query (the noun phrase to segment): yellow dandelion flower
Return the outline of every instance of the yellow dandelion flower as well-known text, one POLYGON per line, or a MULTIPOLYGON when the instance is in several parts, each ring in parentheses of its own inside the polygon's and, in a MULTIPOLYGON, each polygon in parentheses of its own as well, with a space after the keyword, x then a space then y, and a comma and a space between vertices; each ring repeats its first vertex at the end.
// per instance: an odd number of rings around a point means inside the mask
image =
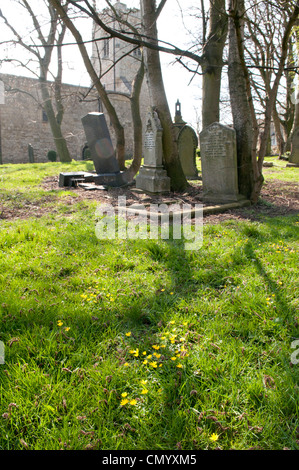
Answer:
POLYGON ((157 368, 157 362, 156 361, 152 361, 151 363, 150 361, 150 365, 154 368, 157 368))
POLYGON ((182 368, 183 366, 180 362, 178 365, 177 363, 177 368, 182 368))
POLYGON ((63 323, 60 319, 59 321, 58 319, 57 324, 59 327, 63 325, 63 323))
POLYGON ((141 382, 142 386, 143 385, 147 384, 148 380, 146 380, 142 379, 141 382))
POLYGON ((170 360, 174 361, 178 358, 174 356, 170 358, 172 359, 170 360))
POLYGON ((130 403, 129 401, 130 405, 134 405, 133 406, 137 404, 137 400, 136 399, 132 399, 131 401, 130 399, 130 403))
POLYGON ((219 437, 218 434, 214 433, 210 436, 210 440, 215 442, 216 441, 217 441, 219 437))
POLYGON ((125 335, 128 337, 131 336, 131 332, 127 332, 125 335))
POLYGON ((148 353, 145 351, 143 351, 142 354, 144 356, 148 353))
POLYGON ((129 365, 128 361, 127 363, 126 361, 124 364, 124 367, 128 367, 129 365))
POLYGON ((159 350, 160 346, 159 346, 155 344, 155 345, 152 346, 153 349, 158 350, 159 350))
POLYGON ((149 362, 148 361, 146 358, 142 363, 145 365, 149 362))
POLYGON ((152 357, 151 353, 150 355, 147 356, 147 359, 151 359, 152 357))
POLYGON ((120 406, 124 406, 130 401, 128 399, 123 399, 120 404, 122 405, 120 406))
POLYGON ((124 398, 127 397, 128 393, 127 395, 127 392, 124 392, 120 395, 124 398))
POLYGON ((65 327, 65 331, 69 331, 70 329, 70 327, 65 327))
POLYGON ((175 324, 175 321, 171 321, 168 323, 172 324, 175 324))
POLYGON ((141 393, 142 394, 144 395, 148 393, 148 390, 144 388, 141 393))
POLYGON ((161 356, 161 354, 155 353, 154 352, 154 355, 158 360, 161 356))

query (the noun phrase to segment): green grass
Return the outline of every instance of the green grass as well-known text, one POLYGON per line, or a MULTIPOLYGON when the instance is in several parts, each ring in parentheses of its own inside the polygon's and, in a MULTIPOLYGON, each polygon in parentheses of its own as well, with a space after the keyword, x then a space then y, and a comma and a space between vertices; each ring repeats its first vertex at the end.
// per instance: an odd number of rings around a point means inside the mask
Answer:
POLYGON ((286 166, 288 162, 284 160, 280 160, 277 156, 271 157, 266 157, 264 162, 273 162, 273 167, 267 167, 263 168, 263 172, 265 177, 267 181, 273 180, 277 180, 294 183, 298 183, 298 168, 290 167, 286 166))
POLYGON ((84 169, 84 161, 66 166, 56 163, 33 165, 5 165, 1 168, 3 205, 16 193, 21 200, 47 198, 46 202, 60 207, 58 212, 51 211, 43 217, 1 221, 0 242, 0 339, 5 345, 5 364, 0 365, 0 448, 7 450, 23 449, 44 450, 93 448, 106 450, 239 449, 298 449, 298 386, 299 364, 291 364, 292 343, 298 336, 298 216, 268 218, 255 222, 230 220, 218 225, 205 225, 203 247, 197 251, 185 251, 182 240, 97 240, 95 233, 95 202, 77 203, 75 212, 65 214, 62 192, 58 190, 49 194, 40 187, 43 178, 72 168, 84 169), (217 433, 218 441, 210 440, 217 433))

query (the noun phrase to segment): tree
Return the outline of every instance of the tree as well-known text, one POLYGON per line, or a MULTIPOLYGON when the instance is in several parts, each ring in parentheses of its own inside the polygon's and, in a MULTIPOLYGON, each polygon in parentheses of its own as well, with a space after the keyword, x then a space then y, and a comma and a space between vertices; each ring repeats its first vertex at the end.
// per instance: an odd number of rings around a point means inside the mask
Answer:
MULTIPOLYGON (((244 46, 246 55, 252 68, 250 70, 250 77, 254 98, 257 103, 256 110, 257 114, 264 115, 266 108, 267 98, 271 90, 271 86, 275 77, 275 72, 279 66, 281 54, 281 45, 284 33, 284 29, 289 17, 291 4, 288 9, 286 5, 282 8, 276 4, 269 2, 260 4, 252 0, 248 0, 248 4, 250 8, 247 9, 244 46)), ((295 74, 294 59, 294 42, 291 34, 288 41, 288 50, 286 64, 282 78, 280 82, 278 91, 272 113, 272 117, 275 128, 279 151, 280 156, 284 153, 286 143, 290 134, 294 117, 294 105, 291 100, 292 88, 295 74)))
MULTIPOLYGON (((284 70, 288 52, 288 41, 299 14, 299 1, 293 1, 284 27, 280 47, 281 52, 277 67, 273 69, 274 75, 268 91, 264 116, 263 130, 260 136, 259 148, 258 143, 259 133, 248 66, 245 59, 244 46, 244 30, 245 6, 244 0, 229 0, 229 70, 230 92, 234 124, 237 133, 238 163, 240 192, 251 199, 253 203, 257 202, 263 182, 262 167, 266 151, 271 122, 271 118, 277 96, 279 86, 284 70)), ((286 8, 290 3, 283 0, 278 8, 286 8)))
MULTIPOLYGON (((69 3, 92 18, 110 37, 114 37, 130 43, 143 49, 145 57, 145 68, 149 85, 152 106, 158 113, 163 129, 163 139, 164 161, 167 172, 171 180, 171 186, 173 190, 181 191, 187 187, 187 181, 183 172, 179 158, 176 139, 176 135, 166 97, 162 76, 161 65, 159 55, 159 50, 156 21, 167 0, 162 0, 157 8, 154 0, 147 0, 141 1, 143 25, 143 32, 138 34, 133 30, 129 31, 122 28, 117 29, 101 19, 94 8, 88 0, 84 0, 79 3, 75 1, 69 0, 69 3)), ((58 0, 50 0, 53 5, 58 6, 58 0)), ((193 53, 188 53, 188 57, 197 57, 193 53)), ((111 3, 107 0, 107 4, 111 7, 111 3)), ((139 84, 137 79, 135 85, 139 84)), ((168 47, 163 50, 170 50, 168 47)), ((140 136, 140 129, 137 131, 140 136)))
POLYGON ((203 76, 202 81, 202 128, 206 127, 214 122, 219 122, 220 118, 220 103, 221 79, 223 64, 223 53, 227 35, 228 25, 228 17, 225 8, 225 0, 210 0, 209 5, 210 18, 209 19, 209 30, 207 39, 205 33, 206 29, 204 9, 204 3, 202 0, 203 36, 203 51, 201 64, 201 68, 203 76))
POLYGON ((124 129, 120 122, 115 109, 108 97, 108 96, 97 74, 90 58, 81 34, 68 14, 67 8, 69 3, 63 4, 58 0, 49 0, 49 4, 57 13, 65 25, 72 34, 77 44, 87 71, 108 113, 115 132, 117 141, 116 146, 117 156, 120 162, 124 161, 125 151, 125 144, 124 129))
POLYGON ((14 35, 12 42, 21 46, 37 59, 39 66, 38 78, 43 102, 43 107, 47 115, 53 136, 56 148, 61 161, 66 162, 72 161, 70 156, 66 141, 62 133, 61 126, 63 115, 63 105, 61 97, 61 77, 62 71, 61 48, 65 33, 65 27, 62 26, 59 32, 59 19, 54 9, 48 4, 49 24, 47 35, 45 34, 36 14, 35 14, 27 0, 20 0, 20 4, 24 7, 29 14, 33 25, 37 34, 38 44, 36 45, 27 44, 15 28, 7 19, 0 10, 0 15, 3 19, 6 26, 14 35), (55 112, 49 87, 48 77, 53 51, 56 44, 58 48, 58 72, 55 85, 55 96, 56 100, 57 114, 55 112))
MULTIPOLYGON (((133 125, 134 142, 133 161, 127 171, 132 177, 137 173, 140 167, 142 159, 142 123, 140 111, 140 96, 145 74, 144 59, 143 51, 137 46, 119 47, 117 53, 117 58, 115 52, 115 46, 114 44, 113 63, 110 68, 99 73, 100 80, 109 70, 116 67, 116 62, 122 61, 126 56, 130 56, 134 58, 134 64, 138 65, 137 71, 133 79, 130 93, 121 93, 122 96, 126 96, 130 103, 131 113, 133 125)), ((124 10, 116 6, 118 5, 113 6, 109 0, 107 0, 108 8, 105 9, 105 15, 104 19, 106 24, 114 23, 118 23, 119 27, 133 33, 137 38, 140 34, 140 24, 138 24, 138 18, 130 16, 134 11, 130 9, 124 10)), ((98 53, 98 61, 100 65, 100 70, 102 69, 101 62, 101 55, 99 52, 98 43, 96 42, 96 49, 98 53)), ((125 170, 125 159, 123 155, 123 160, 118 159, 120 164, 121 169, 125 170)), ((107 90, 108 95, 116 95, 120 93, 115 90, 107 90)), ((110 40, 105 38, 104 41, 110 40)), ((95 17, 95 12, 92 16, 95 17)), ((122 43, 127 46, 127 43, 122 43)))
MULTIPOLYGON (((167 100, 162 75, 162 71, 158 49, 147 48, 145 54, 146 71, 148 79, 149 88, 152 107, 157 111, 163 130, 163 138, 162 136, 163 145, 164 163, 171 182, 171 189, 181 191, 187 187, 187 181, 182 169, 178 153, 177 141, 177 137, 173 123, 167 100)), ((142 7, 143 33, 146 37, 151 38, 150 41, 157 45, 158 40, 157 25, 157 20, 160 10, 156 8, 154 0, 141 0, 142 7)))

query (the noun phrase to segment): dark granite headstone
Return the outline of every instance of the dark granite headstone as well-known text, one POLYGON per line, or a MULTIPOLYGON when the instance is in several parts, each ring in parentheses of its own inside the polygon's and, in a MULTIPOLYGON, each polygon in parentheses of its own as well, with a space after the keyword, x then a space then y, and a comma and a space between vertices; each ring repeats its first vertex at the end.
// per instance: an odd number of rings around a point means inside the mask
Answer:
POLYGON ((129 172, 124 171, 120 171, 119 165, 115 153, 106 121, 105 117, 103 113, 94 112, 88 114, 81 119, 84 129, 87 141, 88 148, 95 167, 96 174, 92 176, 86 176, 85 181, 88 182, 93 182, 98 185, 117 187, 123 186, 132 183, 133 177, 129 172))
POLYGON ((29 144, 28 147, 28 153, 29 163, 34 163, 34 150, 31 144, 29 144))
POLYGON ((116 158, 109 131, 104 114, 95 112, 88 114, 82 118, 82 122, 91 155, 95 168, 97 174, 116 173, 120 171, 118 162, 116 158))

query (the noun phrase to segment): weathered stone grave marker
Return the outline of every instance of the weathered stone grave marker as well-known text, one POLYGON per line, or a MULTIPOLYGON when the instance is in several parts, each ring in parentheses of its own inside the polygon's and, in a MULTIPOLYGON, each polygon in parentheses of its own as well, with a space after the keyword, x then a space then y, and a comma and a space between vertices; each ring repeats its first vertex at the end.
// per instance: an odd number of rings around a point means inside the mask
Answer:
POLYGON ((290 155, 289 162, 292 166, 294 165, 299 166, 299 127, 297 127, 294 131, 292 139, 291 153, 290 155))
POLYGON ((28 144, 28 153, 29 163, 33 163, 35 162, 34 157, 34 150, 31 144, 28 144))
POLYGON ((104 114, 94 112, 96 113, 89 113, 81 119, 83 125, 88 145, 95 168, 97 174, 113 173, 117 173, 120 171, 117 159, 116 158, 110 135, 104 114))
POLYGON ((203 130, 200 135, 200 146, 202 169, 203 199, 207 201, 219 203, 236 202, 244 198, 238 193, 237 157, 236 134, 234 129, 216 122, 203 130))
MULTIPOLYGON (((128 173, 120 171, 119 165, 117 160, 104 114, 102 113, 93 112, 88 114, 81 119, 84 129, 88 146, 95 168, 96 174, 81 172, 60 174, 59 186, 69 186, 77 183, 84 188, 84 183, 95 183, 100 188, 107 186, 119 187, 130 183, 132 179, 128 173)), ((90 189, 90 185, 86 185, 86 189, 90 189)))
POLYGON ((196 165, 196 150, 198 146, 198 139, 196 134, 193 128, 186 123, 182 118, 181 109, 181 104, 179 100, 177 100, 175 108, 175 112, 174 125, 176 129, 177 136, 179 157, 184 174, 188 179, 198 179, 198 171, 196 165))
POLYGON ((178 146, 179 156, 184 174, 189 179, 194 179, 198 178, 198 172, 196 164, 196 151, 198 144, 198 140, 195 131, 190 126, 186 125, 180 130, 178 137, 178 146))
POLYGON ((167 175, 167 173, 163 166, 162 159, 163 161, 162 136, 163 132, 160 121, 156 112, 152 110, 148 113, 145 128, 143 141, 144 163, 139 172, 136 178, 136 188, 150 193, 158 193, 170 191, 170 179, 167 175))

